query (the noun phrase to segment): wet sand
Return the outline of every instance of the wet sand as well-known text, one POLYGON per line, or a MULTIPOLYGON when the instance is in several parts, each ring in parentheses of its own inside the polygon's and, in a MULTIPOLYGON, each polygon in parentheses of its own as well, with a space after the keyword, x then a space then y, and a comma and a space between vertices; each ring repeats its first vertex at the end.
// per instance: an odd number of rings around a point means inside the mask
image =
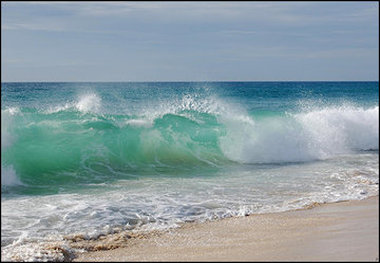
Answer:
POLYGON ((304 261, 379 261, 379 211, 378 196, 358 201, 352 201, 329 204, 318 205, 314 208, 278 213, 254 215, 236 218, 229 218, 211 222, 201 223, 188 223, 179 228, 157 235, 153 235, 140 239, 129 239, 127 246, 111 250, 88 252, 79 255, 74 261, 304 261))

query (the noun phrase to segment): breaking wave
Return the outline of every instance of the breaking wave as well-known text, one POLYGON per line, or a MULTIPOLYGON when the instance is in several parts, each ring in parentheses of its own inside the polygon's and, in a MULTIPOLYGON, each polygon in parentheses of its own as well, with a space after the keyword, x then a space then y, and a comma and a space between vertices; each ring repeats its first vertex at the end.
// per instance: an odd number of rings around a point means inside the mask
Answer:
POLYGON ((358 150, 378 150, 379 138, 379 113, 378 106, 367 108, 346 105, 322 107, 291 113, 275 113, 263 115, 255 112, 248 113, 238 105, 226 102, 214 97, 199 97, 186 95, 179 99, 166 102, 152 108, 147 107, 143 110, 129 114, 111 114, 102 112, 101 98, 96 94, 91 93, 79 97, 77 101, 46 110, 9 108, 2 110, 2 169, 9 179, 2 180, 2 186, 19 182, 17 174, 23 183, 32 184, 49 184, 53 180, 60 184, 68 182, 100 182, 108 178, 116 178, 149 174, 161 174, 161 171, 182 170, 206 167, 215 167, 236 162, 253 164, 262 163, 297 162, 324 159, 358 150))

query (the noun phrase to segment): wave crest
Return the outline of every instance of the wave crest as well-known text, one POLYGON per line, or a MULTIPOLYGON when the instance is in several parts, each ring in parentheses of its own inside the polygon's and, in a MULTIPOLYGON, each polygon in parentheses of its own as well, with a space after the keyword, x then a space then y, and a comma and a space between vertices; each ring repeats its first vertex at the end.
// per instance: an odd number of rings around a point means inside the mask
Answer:
POLYGON ((288 114, 285 116, 276 116, 259 120, 250 125, 234 122, 227 123, 227 136, 221 139, 221 147, 225 155, 229 158, 236 161, 244 163, 269 163, 305 161, 323 159, 329 158, 339 154, 349 153, 354 150, 378 150, 379 140, 378 128, 379 130, 378 106, 367 109, 349 106, 344 106, 340 107, 328 107, 295 114, 288 114))
POLYGON ((11 133, 8 128, 12 126, 12 137, 18 138, 4 148, 2 163, 12 165, 15 172, 23 177, 38 177, 51 183, 50 176, 56 176, 57 183, 62 183, 68 178, 75 181, 91 176, 99 181, 110 173, 116 177, 121 175, 157 173, 166 169, 163 173, 168 173, 168 169, 177 170, 229 164, 233 162, 244 163, 275 163, 308 161, 328 158, 358 150, 378 150, 379 139, 378 130, 379 126, 378 107, 364 108, 344 105, 340 106, 309 109, 303 112, 261 114, 257 112, 248 113, 238 105, 226 102, 215 97, 201 97, 186 95, 172 102, 160 103, 161 107, 149 108, 137 114, 106 114, 101 112, 101 98, 92 92, 78 99, 71 107, 52 113, 33 111, 12 115, 2 110, 2 117, 8 116, 7 127, 2 134, 2 141, 12 141, 8 138, 11 133), (82 112, 91 112, 91 114, 78 114, 78 110, 82 112))

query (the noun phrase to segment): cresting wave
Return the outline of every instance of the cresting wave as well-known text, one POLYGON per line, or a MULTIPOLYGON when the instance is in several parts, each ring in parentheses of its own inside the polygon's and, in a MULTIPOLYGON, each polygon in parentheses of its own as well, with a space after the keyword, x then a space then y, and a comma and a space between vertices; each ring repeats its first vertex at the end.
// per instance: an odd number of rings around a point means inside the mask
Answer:
POLYGON ((26 83, 4 84, 2 91, 2 259, 21 261, 68 261, 75 249, 90 249, 127 231, 147 231, 171 228, 183 223, 260 213, 275 212, 311 207, 316 203, 361 199, 378 194, 378 88, 372 83, 227 83, 209 84, 157 83, 87 83, 26 83), (79 239, 89 246, 80 247, 70 241, 79 239))
POLYGON ((358 150, 378 150, 379 140, 379 111, 378 106, 367 108, 345 105, 314 108, 298 112, 262 115, 258 112, 247 112, 238 105, 229 103, 213 97, 201 98, 194 95, 186 95, 179 99, 161 103, 152 110, 148 107, 143 110, 122 114, 102 112, 102 99, 95 92, 80 96, 77 101, 43 110, 28 108, 8 108, 2 110, 2 174, 6 175, 1 185, 27 184, 40 185, 55 183, 59 184, 85 182, 99 183, 108 178, 122 179, 147 174, 166 174, 172 170, 187 170, 217 167, 235 162, 248 164, 294 162, 324 159, 358 150))
POLYGON ((249 127, 244 127, 230 124, 227 135, 221 139, 221 145, 224 153, 229 159, 244 163, 266 163, 295 162, 326 159, 341 154, 350 153, 357 150, 378 150, 379 138, 378 130, 379 128, 378 106, 366 109, 350 106, 341 106, 337 107, 328 107, 320 109, 311 109, 310 111, 297 113, 289 113, 282 116, 275 116, 258 120, 249 127))

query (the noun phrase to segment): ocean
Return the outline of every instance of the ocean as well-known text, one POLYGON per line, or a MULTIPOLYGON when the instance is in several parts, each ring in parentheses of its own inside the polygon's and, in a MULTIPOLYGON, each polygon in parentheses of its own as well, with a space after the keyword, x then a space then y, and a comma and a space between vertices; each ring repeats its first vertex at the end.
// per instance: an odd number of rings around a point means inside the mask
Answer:
POLYGON ((46 244, 60 242, 70 248, 64 236, 79 234, 86 239, 95 239, 102 235, 122 230, 140 231, 161 230, 179 226, 185 222, 200 222, 234 216, 291 210, 310 207, 316 204, 361 199, 378 194, 379 182, 379 82, 123 82, 35 83, 1 83, 1 236, 2 260, 63 260, 62 253, 46 250, 46 244))

